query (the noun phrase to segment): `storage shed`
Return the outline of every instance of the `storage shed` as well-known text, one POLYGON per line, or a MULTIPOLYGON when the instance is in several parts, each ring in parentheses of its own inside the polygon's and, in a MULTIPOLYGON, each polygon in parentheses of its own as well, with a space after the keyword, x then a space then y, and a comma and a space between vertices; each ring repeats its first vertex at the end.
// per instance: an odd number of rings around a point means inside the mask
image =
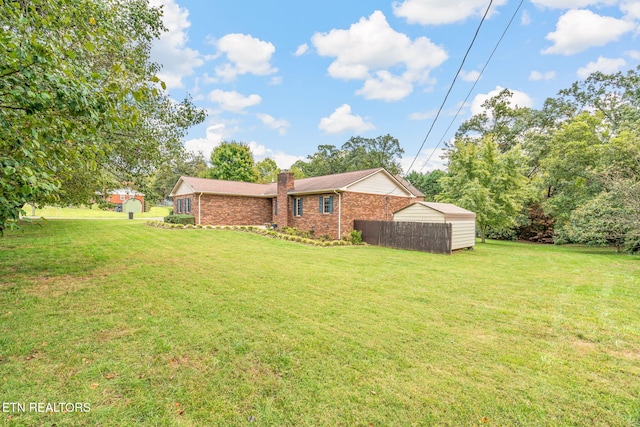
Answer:
POLYGON ((476 214, 472 212, 452 204, 446 203, 424 202, 417 202, 395 212, 393 216, 393 221, 413 222, 451 223, 452 229, 452 234, 451 249, 454 250, 464 248, 469 248, 475 246, 475 238, 476 234, 475 223, 476 214))

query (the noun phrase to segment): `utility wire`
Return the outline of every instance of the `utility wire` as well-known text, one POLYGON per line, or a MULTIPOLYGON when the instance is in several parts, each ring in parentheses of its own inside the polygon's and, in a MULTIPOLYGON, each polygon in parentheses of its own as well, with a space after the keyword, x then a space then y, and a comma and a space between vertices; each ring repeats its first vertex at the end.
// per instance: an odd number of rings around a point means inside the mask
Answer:
POLYGON ((489 63, 494 55, 520 9, 523 4, 524 0, 521 0, 518 6, 514 12, 509 22, 484 65, 463 102, 462 102, 455 115, 436 146, 422 166, 419 171, 420 173, 428 163, 448 133, 461 111, 464 107, 489 63))
POLYGON ((407 171, 407 175, 409 173, 416 161, 420 153, 432 131, 435 124, 448 98, 459 75, 463 67, 467 57, 475 41, 492 5, 493 1, 494 0, 490 0, 489 4, 480 22, 472 40, 465 54, 454 78, 450 85, 448 90, 442 103, 439 108, 437 113, 417 153, 407 171))

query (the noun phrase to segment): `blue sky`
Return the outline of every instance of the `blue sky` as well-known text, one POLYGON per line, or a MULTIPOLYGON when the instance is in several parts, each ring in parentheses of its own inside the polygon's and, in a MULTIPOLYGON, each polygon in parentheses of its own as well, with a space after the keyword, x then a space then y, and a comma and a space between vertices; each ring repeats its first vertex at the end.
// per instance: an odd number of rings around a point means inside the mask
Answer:
POLYGON ((635 68, 640 62, 640 0, 534 0, 522 2, 513 0, 495 0, 437 122, 433 122, 490 1, 480 0, 405 0, 391 1, 365 0, 306 2, 287 0, 264 1, 172 0, 150 0, 153 5, 163 5, 165 26, 169 29, 153 46, 152 59, 164 66, 159 76, 167 85, 170 96, 180 100, 189 92, 196 105, 208 111, 207 121, 191 130, 184 143, 188 150, 208 155, 220 142, 233 140, 249 144, 257 161, 270 156, 282 169, 316 151, 319 144, 341 145, 354 135, 369 138, 389 134, 398 139, 405 153, 401 162, 405 171, 417 156, 412 170, 426 172, 444 166, 441 156, 442 142, 451 138, 461 122, 477 112, 482 101, 505 87, 512 91, 516 105, 540 108, 545 99, 596 71, 611 73, 635 68), (467 100, 476 79, 512 17, 509 30, 467 100))

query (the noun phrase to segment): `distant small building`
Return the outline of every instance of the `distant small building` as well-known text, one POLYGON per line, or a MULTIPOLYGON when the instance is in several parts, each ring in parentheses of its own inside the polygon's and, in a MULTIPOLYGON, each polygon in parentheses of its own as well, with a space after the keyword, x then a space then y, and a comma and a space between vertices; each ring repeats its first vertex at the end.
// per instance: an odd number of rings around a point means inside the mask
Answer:
POLYGON ((114 205, 114 211, 119 212, 128 212, 139 213, 144 212, 144 194, 130 188, 123 188, 110 191, 105 197, 106 201, 114 205))
POLYGON ((393 221, 408 222, 445 223, 450 223, 452 227, 451 232, 451 250, 474 247, 475 243, 476 230, 475 225, 476 214, 472 212, 452 204, 419 201, 394 212, 393 217, 393 221))

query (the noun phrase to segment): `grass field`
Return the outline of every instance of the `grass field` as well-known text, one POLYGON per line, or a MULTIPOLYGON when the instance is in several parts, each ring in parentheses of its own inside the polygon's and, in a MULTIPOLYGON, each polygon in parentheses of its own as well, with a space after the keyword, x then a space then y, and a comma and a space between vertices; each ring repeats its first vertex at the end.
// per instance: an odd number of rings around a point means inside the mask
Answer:
MULTIPOLYGON (((51 218, 80 219, 128 219, 128 213, 110 211, 99 209, 96 205, 92 208, 84 207, 52 207, 48 206, 41 209, 35 209, 35 215, 31 205, 27 205, 23 208, 28 216, 51 218)), ((134 219, 143 219, 164 217, 169 214, 170 207, 153 206, 148 212, 138 213, 134 213, 134 219)))
POLYGON ((626 256, 604 249, 528 245, 495 241, 449 256, 386 249, 368 246, 318 248, 236 231, 157 229, 136 221, 66 221, 29 226, 22 232, 11 232, 0 239, 0 395, 4 403, 24 403, 25 413, 6 405, 0 418, 7 425, 322 426, 640 426, 640 257, 626 256), (29 403, 71 402, 89 405, 90 412, 29 412, 29 403))

